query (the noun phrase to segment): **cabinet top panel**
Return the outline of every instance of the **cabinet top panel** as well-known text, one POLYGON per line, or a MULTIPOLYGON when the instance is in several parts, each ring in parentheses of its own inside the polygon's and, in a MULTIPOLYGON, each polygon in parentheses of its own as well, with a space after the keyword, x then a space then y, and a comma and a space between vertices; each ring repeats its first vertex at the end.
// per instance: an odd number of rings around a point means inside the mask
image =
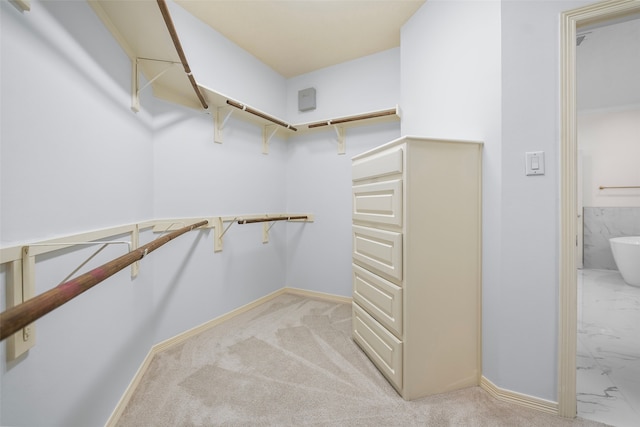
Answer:
POLYGON ((399 145, 407 143, 427 144, 431 143, 438 144, 468 144, 477 145, 482 148, 484 142, 476 141, 435 138, 412 136, 405 136, 402 137, 352 157, 353 161, 369 156, 373 154, 393 147, 399 145))

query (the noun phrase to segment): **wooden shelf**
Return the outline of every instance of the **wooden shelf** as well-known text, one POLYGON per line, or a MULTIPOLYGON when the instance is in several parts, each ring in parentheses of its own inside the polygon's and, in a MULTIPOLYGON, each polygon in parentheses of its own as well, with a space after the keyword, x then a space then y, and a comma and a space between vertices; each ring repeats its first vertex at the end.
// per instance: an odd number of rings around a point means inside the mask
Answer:
POLYGON ((202 85, 198 85, 204 96, 209 106, 209 111, 213 115, 216 129, 215 141, 221 143, 223 139, 223 131, 226 124, 226 119, 230 116, 237 115, 243 119, 263 128, 268 135, 275 133, 282 137, 286 138, 298 132, 298 127, 270 114, 202 85))

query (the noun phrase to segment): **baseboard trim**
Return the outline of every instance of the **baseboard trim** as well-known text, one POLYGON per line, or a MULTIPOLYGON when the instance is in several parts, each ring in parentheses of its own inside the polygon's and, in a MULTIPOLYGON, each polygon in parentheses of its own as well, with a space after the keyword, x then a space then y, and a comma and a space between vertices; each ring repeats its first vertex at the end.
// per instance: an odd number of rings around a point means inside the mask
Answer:
POLYGON ((554 415, 558 415, 558 403, 551 401, 520 393, 500 388, 493 383, 484 376, 481 376, 480 387, 496 399, 506 402, 526 407, 554 415))
POLYGON ((113 427, 117 424, 132 396, 141 381, 143 376, 150 365, 155 355, 187 340, 209 329, 262 304, 278 296, 285 294, 291 294, 310 298, 342 303, 351 303, 352 298, 303 289, 286 287, 278 290, 229 312, 152 346, 149 352, 143 361, 106 423, 104 427, 113 427))
POLYGON ((287 288, 283 288, 284 293, 287 293, 306 297, 314 299, 318 299, 332 302, 341 303, 346 303, 350 304, 352 302, 352 298, 338 295, 325 293, 321 292, 308 290, 299 288, 285 287, 287 288))

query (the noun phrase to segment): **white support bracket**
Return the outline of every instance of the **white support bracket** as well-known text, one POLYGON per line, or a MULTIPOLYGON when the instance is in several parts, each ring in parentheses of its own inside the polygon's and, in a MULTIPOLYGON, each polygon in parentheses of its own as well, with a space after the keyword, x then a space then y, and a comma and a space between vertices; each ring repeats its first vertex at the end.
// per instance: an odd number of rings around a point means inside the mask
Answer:
MULTIPOLYGON (((30 256, 28 246, 22 249, 22 259, 13 261, 8 264, 7 299, 6 304, 8 308, 14 307, 31 298, 35 295, 35 283, 34 279, 35 261, 35 256, 30 256)), ((16 359, 25 353, 35 345, 35 324, 31 324, 7 338, 7 347, 6 358, 8 362, 16 359)))
POLYGON ((218 107, 213 118, 214 120, 214 142, 221 144, 223 143, 223 130, 227 122, 233 113, 233 109, 226 107, 218 107))
MULTIPOLYGON (((110 244, 126 244, 131 252, 132 242, 124 241, 90 241, 88 242, 68 242, 36 243, 23 247, 21 253, 21 259, 12 261, 9 265, 7 293, 7 308, 13 307, 35 296, 35 259, 37 255, 49 252, 52 247, 60 249, 68 246, 101 244, 103 245, 61 281, 60 285, 68 280, 100 252, 110 244)), ((7 361, 15 360, 35 345, 35 323, 26 326, 20 331, 7 338, 7 361)), ((132 275, 134 274, 132 265, 132 275)))
POLYGON ((345 137, 345 129, 343 126, 333 125, 333 127, 336 133, 338 146, 338 151, 336 152, 340 155, 342 155, 346 153, 345 137))
MULTIPOLYGON (((135 224, 135 225, 131 233, 131 237, 130 250, 131 251, 138 249, 139 245, 139 224, 135 224)), ((140 261, 135 261, 131 266, 131 277, 136 278, 139 272, 140 266, 140 261)))
MULTIPOLYGON (((269 232, 276 223, 275 220, 271 222, 267 222, 263 223, 262 236, 262 243, 269 243, 269 232)), ((311 214, 306 214, 307 219, 288 219, 287 222, 314 222, 314 216, 311 214)), ((292 214, 291 217, 299 216, 297 214, 292 214)))
POLYGON ((262 239, 262 243, 265 244, 269 242, 269 232, 271 229, 276 223, 277 222, 265 223, 267 222, 263 223, 262 239))
POLYGON ((231 222, 223 231, 223 217, 216 217, 213 222, 214 224, 214 252, 218 252, 222 251, 223 247, 223 237, 229 228, 233 225, 235 221, 231 222))
POLYGON ((269 143, 270 141, 277 132, 278 130, 278 126, 276 125, 265 125, 263 128, 263 141, 262 154, 268 154, 269 152, 269 143))
POLYGON ((161 77, 175 65, 181 65, 181 62, 170 61, 136 57, 132 62, 133 71, 132 82, 132 110, 135 112, 139 112, 140 108, 140 92, 153 83, 153 82, 161 77), (167 67, 150 80, 140 88, 139 75, 139 60, 143 60, 167 63, 167 67))

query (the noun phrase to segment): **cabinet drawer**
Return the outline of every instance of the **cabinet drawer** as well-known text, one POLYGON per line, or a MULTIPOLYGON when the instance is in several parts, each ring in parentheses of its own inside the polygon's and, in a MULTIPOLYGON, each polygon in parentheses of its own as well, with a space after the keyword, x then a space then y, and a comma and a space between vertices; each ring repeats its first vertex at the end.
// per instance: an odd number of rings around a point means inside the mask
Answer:
POLYGON ((402 389, 402 342, 395 337, 354 302, 352 312, 353 338, 379 369, 398 389, 402 389))
POLYGON ((398 337, 402 336, 402 288, 354 264, 353 267, 353 300, 398 337))
POLYGON ((367 221, 390 225, 402 226, 402 180, 393 180, 360 185, 354 185, 352 189, 352 216, 354 220, 367 221))
POLYGON ((353 228, 353 256, 354 260, 386 277, 399 282, 402 280, 402 235, 401 233, 354 225, 353 228))
POLYGON ((352 164, 352 180, 357 181, 387 175, 402 173, 403 169, 403 147, 397 147, 362 159, 354 160, 352 164))

